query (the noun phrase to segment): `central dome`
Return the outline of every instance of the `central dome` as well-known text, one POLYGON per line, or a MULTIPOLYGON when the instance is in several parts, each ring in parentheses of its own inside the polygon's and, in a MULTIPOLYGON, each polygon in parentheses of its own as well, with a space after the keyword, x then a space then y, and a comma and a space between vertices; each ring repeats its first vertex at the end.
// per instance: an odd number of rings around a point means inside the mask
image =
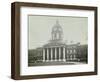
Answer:
POLYGON ((53 26, 52 31, 52 40, 62 40, 63 38, 63 31, 61 26, 60 25, 58 20, 57 20, 55 25, 53 26))

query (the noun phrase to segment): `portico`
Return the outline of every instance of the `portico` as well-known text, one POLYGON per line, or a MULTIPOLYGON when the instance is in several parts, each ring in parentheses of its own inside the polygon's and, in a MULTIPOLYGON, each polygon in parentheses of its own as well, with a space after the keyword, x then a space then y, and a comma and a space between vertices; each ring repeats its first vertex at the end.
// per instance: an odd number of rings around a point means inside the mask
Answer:
POLYGON ((65 47, 55 47, 51 48, 43 48, 43 59, 44 63, 46 61, 66 61, 65 56, 65 47))
POLYGON ((51 33, 51 40, 49 40, 49 42, 42 47, 43 62, 47 62, 50 61, 48 62, 53 61, 62 61, 75 60, 76 59, 76 55, 75 57, 76 53, 73 52, 77 52, 72 48, 68 49, 67 48, 68 45, 63 42, 63 32, 62 28, 59 23, 59 21, 56 21, 56 23, 53 27, 51 33))

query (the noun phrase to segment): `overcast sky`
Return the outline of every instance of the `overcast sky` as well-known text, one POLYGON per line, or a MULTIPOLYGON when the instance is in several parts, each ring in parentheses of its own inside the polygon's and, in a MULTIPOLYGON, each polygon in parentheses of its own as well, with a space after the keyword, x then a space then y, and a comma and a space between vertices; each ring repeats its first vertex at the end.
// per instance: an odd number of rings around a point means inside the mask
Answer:
POLYGON ((87 38, 88 34, 87 36, 88 32, 88 18, 84 17, 69 17, 53 16, 43 16, 29 15, 28 18, 28 40, 29 38, 28 43, 29 49, 34 49, 38 47, 40 47, 48 42, 51 38, 51 34, 52 28, 56 22, 56 20, 58 20, 63 30, 63 37, 64 35, 63 39, 65 43, 66 41, 66 44, 69 44, 71 40, 72 41, 75 43, 80 42, 82 44, 87 44, 88 36, 87 38))

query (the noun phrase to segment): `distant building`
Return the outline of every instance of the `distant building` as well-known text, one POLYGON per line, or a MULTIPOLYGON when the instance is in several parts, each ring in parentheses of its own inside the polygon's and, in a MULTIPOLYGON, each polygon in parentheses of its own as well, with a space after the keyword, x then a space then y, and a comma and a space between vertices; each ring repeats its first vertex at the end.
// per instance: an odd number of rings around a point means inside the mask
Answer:
MULTIPOLYGON (((56 21, 56 24, 53 26, 51 34, 52 39, 50 40, 49 41, 46 45, 45 43, 41 48, 37 48, 35 51, 38 53, 34 55, 38 56, 37 57, 37 61, 47 62, 50 61, 48 62, 53 61, 87 61, 87 45, 81 45, 78 43, 75 44, 71 43, 70 45, 65 43, 64 44, 63 38, 63 34, 64 36, 63 31, 61 25, 60 26, 59 21, 56 21)), ((32 55, 28 57, 30 57, 35 56, 31 54, 32 55)))

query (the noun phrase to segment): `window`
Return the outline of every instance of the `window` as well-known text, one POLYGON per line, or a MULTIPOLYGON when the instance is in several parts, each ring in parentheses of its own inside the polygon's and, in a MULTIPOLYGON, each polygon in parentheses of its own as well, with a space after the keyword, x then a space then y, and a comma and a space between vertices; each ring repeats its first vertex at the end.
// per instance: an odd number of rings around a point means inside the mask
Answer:
POLYGON ((72 54, 72 50, 70 50, 70 54, 72 54))
POLYGON ((76 53, 76 50, 74 48, 73 52, 76 53))

